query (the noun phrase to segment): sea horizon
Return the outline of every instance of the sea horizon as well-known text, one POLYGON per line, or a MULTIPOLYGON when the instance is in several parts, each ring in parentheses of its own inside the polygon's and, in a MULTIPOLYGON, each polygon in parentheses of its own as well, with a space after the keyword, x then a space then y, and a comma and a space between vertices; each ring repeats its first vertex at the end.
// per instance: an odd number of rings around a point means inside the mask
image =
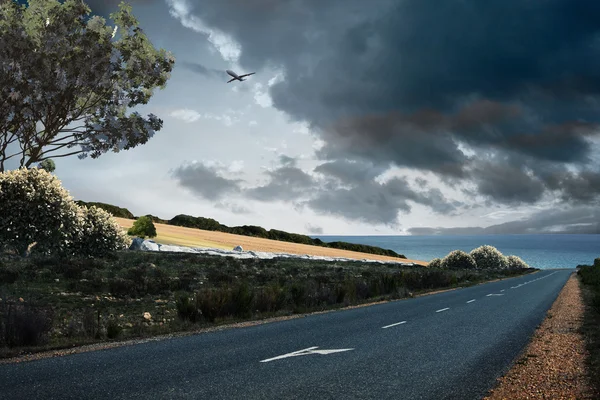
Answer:
POLYGON ((392 250, 409 258, 428 262, 437 257, 442 258, 452 250, 462 250, 468 252, 482 245, 491 245, 495 247, 505 255, 515 255, 520 257, 532 267, 543 269, 564 268, 575 268, 579 265, 591 265, 595 258, 600 257, 600 234, 578 234, 544 233, 542 234, 482 234, 470 235, 460 234, 444 235, 440 234, 428 235, 311 235, 311 237, 320 239, 325 242, 338 241, 370 245, 392 250), (520 240, 513 240, 516 236, 520 240))

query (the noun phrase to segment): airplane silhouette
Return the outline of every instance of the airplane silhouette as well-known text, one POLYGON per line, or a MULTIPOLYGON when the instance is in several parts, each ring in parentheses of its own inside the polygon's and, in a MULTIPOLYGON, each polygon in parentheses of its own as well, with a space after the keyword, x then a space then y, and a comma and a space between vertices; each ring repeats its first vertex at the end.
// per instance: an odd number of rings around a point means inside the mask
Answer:
POLYGON ((238 75, 234 72, 230 70, 226 70, 226 71, 229 75, 233 77, 233 78, 226 82, 229 83, 235 80, 243 81, 246 79, 243 79, 244 77, 249 76, 255 74, 255 72, 250 73, 241 75, 238 75))

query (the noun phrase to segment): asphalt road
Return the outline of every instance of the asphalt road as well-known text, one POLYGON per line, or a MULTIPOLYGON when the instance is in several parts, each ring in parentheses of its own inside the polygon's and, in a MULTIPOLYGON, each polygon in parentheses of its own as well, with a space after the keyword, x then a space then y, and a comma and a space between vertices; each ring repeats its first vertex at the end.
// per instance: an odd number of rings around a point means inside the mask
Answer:
POLYGON ((0 399, 344 399, 480 399, 495 383, 495 379, 505 373, 525 346, 573 271, 569 270, 547 270, 526 276, 423 297, 244 328, 233 329, 68 356, 0 366, 0 399))

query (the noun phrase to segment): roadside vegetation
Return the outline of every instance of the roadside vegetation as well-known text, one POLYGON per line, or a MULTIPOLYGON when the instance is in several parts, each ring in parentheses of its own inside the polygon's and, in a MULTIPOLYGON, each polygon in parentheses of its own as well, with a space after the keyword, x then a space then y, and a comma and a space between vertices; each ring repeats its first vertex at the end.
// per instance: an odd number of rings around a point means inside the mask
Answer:
POLYGON ((33 351, 108 340, 142 337, 200 328, 217 324, 331 309, 369 302, 407 298, 429 291, 458 287, 529 272, 534 269, 450 270, 357 262, 334 262, 285 259, 259 260, 182 253, 142 252, 125 250, 113 253, 103 258, 4 257, 0 263, 0 331, 1 355, 7 356, 33 351))
POLYGON ((586 306, 585 317, 582 330, 585 337, 589 356, 587 363, 588 370, 590 374, 590 381, 596 385, 595 388, 600 393, 600 258, 596 258, 592 265, 582 265, 578 266, 578 275, 583 285, 583 298, 586 306))
MULTIPOLYGON (((494 247, 484 246, 473 250, 470 254, 457 250, 427 267, 406 266, 396 263, 341 262, 289 259, 260 260, 184 253, 146 252, 126 250, 131 240, 110 214, 98 207, 77 205, 55 175, 41 168, 21 169, 0 173, 0 349, 3 356, 79 344, 176 332, 217 324, 324 310, 377 301, 407 298, 419 293, 470 285, 534 271, 514 256, 512 263, 494 247)), ((156 235, 152 219, 140 217, 128 233, 138 236, 156 235)))

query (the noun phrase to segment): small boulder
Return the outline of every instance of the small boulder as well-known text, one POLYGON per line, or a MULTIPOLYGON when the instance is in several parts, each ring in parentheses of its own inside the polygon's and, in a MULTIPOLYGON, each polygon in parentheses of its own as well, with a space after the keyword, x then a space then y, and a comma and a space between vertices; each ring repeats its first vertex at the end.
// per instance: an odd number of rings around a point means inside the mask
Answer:
POLYGON ((138 251, 142 249, 142 245, 144 241, 143 239, 136 237, 132 239, 132 242, 130 246, 129 245, 129 250, 136 250, 138 251))
POLYGON ((148 312, 144 312, 143 315, 144 320, 148 321, 152 320, 150 319, 152 318, 150 313, 148 312))
POLYGON ((239 246, 236 246, 232 249, 235 251, 237 251, 242 252, 243 250, 242 246, 238 245, 239 246))

